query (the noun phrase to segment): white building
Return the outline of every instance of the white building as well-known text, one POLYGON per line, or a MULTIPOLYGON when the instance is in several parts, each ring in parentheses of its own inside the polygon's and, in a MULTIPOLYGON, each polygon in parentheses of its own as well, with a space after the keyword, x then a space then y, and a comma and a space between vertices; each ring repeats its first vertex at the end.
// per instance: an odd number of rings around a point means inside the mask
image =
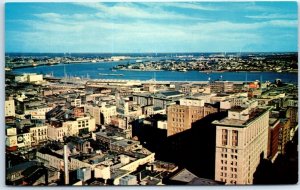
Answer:
POLYGON ((76 99, 72 99, 71 102, 71 106, 77 107, 81 107, 81 99, 77 98, 76 99))
POLYGON ((190 99, 184 98, 179 100, 180 104, 180 105, 191 106, 198 106, 203 107, 205 102, 204 100, 198 99, 190 99))
POLYGON ((266 159, 267 155, 268 137, 269 115, 269 108, 252 109, 251 114, 247 108, 236 108, 228 111, 228 117, 222 120, 213 122, 216 126, 216 148, 215 171, 215 180, 224 182, 227 184, 253 184, 253 175, 260 161, 261 156, 266 159))
POLYGON ((95 178, 110 179, 111 177, 110 166, 101 165, 97 165, 94 169, 95 174, 95 178))
POLYGON ((34 83, 38 83, 43 81, 43 76, 42 74, 30 73, 25 73, 19 76, 15 76, 15 81, 18 82, 25 82, 34 83))
POLYGON ((5 117, 13 116, 14 118, 15 114, 15 107, 14 100, 12 99, 8 99, 10 100, 6 100, 5 103, 5 117))
POLYGON ((52 107, 44 106, 40 107, 37 107, 33 109, 27 110, 29 109, 25 110, 24 114, 27 115, 31 115, 31 118, 34 119, 46 119, 46 113, 53 109, 52 107))
POLYGON ((31 147, 31 133, 24 133, 22 134, 7 136, 6 139, 6 146, 10 148, 16 147, 15 148, 31 147))
MULTIPOLYGON (((36 153, 36 157, 39 161, 44 163, 46 167, 54 168, 58 170, 62 169, 64 172, 64 164, 63 155, 57 156, 59 155, 58 153, 52 154, 54 153, 47 151, 48 152, 44 152, 43 150, 41 150, 36 153)), ((69 171, 79 169, 85 167, 91 167, 91 165, 89 164, 74 158, 70 158, 70 161, 68 161, 69 171)))
POLYGON ((157 121, 157 126, 159 129, 163 129, 167 130, 167 120, 165 121, 157 121))
POLYGON ((78 130, 80 134, 81 130, 84 130, 89 132, 94 131, 96 130, 95 119, 96 118, 92 118, 88 116, 86 117, 77 118, 76 121, 78 124, 78 130))
POLYGON ((37 145, 42 142, 46 142, 48 139, 48 126, 46 125, 40 125, 42 126, 38 126, 32 127, 30 128, 31 138, 32 145, 37 145))
POLYGON ((110 124, 111 122, 111 117, 117 115, 116 106, 114 105, 107 105, 103 102, 101 105, 100 111, 102 115, 103 121, 102 123, 105 124, 110 124))

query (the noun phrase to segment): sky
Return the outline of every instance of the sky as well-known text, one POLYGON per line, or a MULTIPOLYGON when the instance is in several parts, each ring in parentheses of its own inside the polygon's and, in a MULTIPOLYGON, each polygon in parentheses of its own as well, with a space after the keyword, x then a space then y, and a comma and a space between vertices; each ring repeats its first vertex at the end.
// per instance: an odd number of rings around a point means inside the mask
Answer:
POLYGON ((148 3, 144 2, 138 3, 129 2, 105 3, 85 3, 81 2, 69 3, 42 2, 38 3, 5 3, 5 52, 64 53, 137 53, 184 52, 293 52, 298 51, 298 11, 296 2, 176 2, 148 3))

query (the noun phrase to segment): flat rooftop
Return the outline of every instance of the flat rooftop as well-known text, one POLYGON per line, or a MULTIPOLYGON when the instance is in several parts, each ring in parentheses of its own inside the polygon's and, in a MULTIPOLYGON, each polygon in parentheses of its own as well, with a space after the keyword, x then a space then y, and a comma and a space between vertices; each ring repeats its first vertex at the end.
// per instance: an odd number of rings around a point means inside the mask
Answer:
POLYGON ((198 177, 186 169, 183 169, 172 177, 169 179, 173 180, 183 182, 189 183, 190 182, 195 178, 199 178, 198 177))
POLYGON ((269 118, 269 125, 273 125, 272 126, 278 121, 278 118, 269 118))
POLYGON ((139 144, 139 141, 136 141, 127 139, 123 139, 112 143, 114 145, 125 147, 133 144, 139 144))
POLYGON ((227 117, 219 121, 216 120, 212 122, 214 123, 212 124, 225 126, 231 127, 229 126, 240 127, 245 127, 250 123, 256 119, 269 110, 268 108, 258 108, 249 113, 249 118, 248 120, 230 119, 227 117))

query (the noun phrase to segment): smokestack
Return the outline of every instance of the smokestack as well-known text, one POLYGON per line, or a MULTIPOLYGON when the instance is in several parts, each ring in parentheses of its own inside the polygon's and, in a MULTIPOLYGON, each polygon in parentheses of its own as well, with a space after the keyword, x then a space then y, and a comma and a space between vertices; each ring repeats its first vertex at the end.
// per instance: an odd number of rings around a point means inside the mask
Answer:
POLYGON ((43 168, 43 169, 45 173, 45 185, 48 186, 49 182, 48 170, 47 169, 44 165, 43 168))
POLYGON ((68 155, 67 150, 68 148, 66 143, 64 143, 64 171, 65 177, 64 175, 65 179, 65 185, 69 185, 69 177, 68 162, 68 155))

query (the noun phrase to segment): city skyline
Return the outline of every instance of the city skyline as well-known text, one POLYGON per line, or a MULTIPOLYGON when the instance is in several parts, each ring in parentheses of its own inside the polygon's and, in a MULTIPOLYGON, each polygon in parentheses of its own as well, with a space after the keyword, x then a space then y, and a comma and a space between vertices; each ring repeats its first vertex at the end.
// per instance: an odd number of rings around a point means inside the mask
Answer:
POLYGON ((110 3, 80 3, 7 3, 5 9, 5 42, 6 52, 31 52, 35 53, 44 52, 53 53, 60 52, 93 53, 150 53, 173 52, 291 52, 296 52, 298 43, 297 28, 298 24, 297 15, 297 2, 219 2, 173 3, 169 2, 157 3, 130 3, 126 2, 110 3))

